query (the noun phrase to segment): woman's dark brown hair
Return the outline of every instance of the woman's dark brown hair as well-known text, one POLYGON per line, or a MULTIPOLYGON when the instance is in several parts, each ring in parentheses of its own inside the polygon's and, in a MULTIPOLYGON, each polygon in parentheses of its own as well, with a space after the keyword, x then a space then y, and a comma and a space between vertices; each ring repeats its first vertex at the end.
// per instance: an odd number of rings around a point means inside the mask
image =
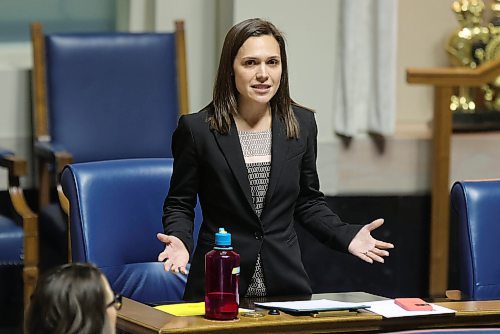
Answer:
POLYGON ((299 126, 291 107, 293 102, 290 96, 285 41, 281 33, 272 23, 258 18, 244 20, 232 27, 226 35, 222 50, 213 92, 213 114, 209 115, 208 120, 210 128, 224 135, 228 134, 231 126, 231 115, 235 115, 238 109, 237 102, 238 93, 235 83, 233 74, 233 64, 239 49, 248 38, 269 35, 273 36, 279 44, 282 70, 280 85, 276 93, 270 101, 270 105, 273 112, 277 112, 279 116, 286 126, 287 138, 298 138, 299 132, 299 126))
POLYGON ((72 333, 89 334, 102 333, 106 320, 106 293, 101 272, 94 265, 79 263, 71 263, 56 268, 42 276, 38 282, 32 297, 26 315, 25 328, 27 334, 68 334, 72 333))

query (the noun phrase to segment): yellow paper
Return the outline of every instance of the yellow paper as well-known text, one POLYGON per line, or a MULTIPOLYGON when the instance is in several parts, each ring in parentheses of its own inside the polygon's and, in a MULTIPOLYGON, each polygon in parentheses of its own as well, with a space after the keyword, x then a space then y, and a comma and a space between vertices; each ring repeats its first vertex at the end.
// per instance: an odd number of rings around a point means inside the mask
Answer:
POLYGON ((205 302, 198 302, 196 303, 186 303, 172 304, 156 306, 155 308, 161 311, 177 316, 188 316, 205 315, 205 302))
MULTIPOLYGON (((161 311, 171 314, 175 316, 190 316, 205 315, 205 302, 198 302, 196 303, 183 303, 173 304, 161 305, 153 307, 161 311)), ((238 312, 253 312, 254 310, 242 308, 239 308, 238 312)))

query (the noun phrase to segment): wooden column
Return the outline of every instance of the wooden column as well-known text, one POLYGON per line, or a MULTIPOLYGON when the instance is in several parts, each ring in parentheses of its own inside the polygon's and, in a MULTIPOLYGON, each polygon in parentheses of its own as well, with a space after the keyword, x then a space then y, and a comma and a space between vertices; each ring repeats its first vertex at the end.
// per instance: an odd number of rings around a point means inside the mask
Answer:
POLYGON ((434 274, 429 276, 429 295, 434 296, 439 295, 447 289, 448 272, 449 218, 449 196, 448 192, 449 186, 450 152, 452 121, 450 106, 452 91, 451 87, 435 87, 435 100, 433 130, 432 153, 432 167, 431 178, 432 186, 431 209, 431 219, 432 223, 430 232, 431 236, 430 245, 430 272, 434 274))

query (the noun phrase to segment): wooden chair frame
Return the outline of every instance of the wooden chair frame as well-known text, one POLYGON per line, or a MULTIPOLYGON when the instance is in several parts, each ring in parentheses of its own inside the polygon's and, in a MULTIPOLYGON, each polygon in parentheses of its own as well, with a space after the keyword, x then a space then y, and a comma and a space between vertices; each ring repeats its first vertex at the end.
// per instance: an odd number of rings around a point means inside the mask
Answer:
POLYGON ((0 167, 5 167, 8 171, 8 189, 12 205, 16 216, 16 220, 22 224, 24 236, 23 246, 24 252, 23 266, 24 296, 24 307, 28 305, 30 297, 34 290, 38 277, 38 261, 39 257, 38 242, 38 220, 37 216, 29 207, 25 199, 24 194, 19 181, 20 177, 26 175, 27 166, 26 161, 17 158, 13 156, 0 157, 0 167))

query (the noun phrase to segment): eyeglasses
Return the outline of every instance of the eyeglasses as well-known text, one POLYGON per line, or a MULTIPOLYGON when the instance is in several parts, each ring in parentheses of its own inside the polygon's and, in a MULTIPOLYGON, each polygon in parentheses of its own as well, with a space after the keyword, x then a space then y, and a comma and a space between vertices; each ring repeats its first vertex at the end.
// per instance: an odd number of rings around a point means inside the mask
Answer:
POLYGON ((112 306, 117 310, 120 310, 122 307, 122 296, 121 294, 115 293, 113 299, 110 303, 106 305, 106 308, 108 308, 112 306))

